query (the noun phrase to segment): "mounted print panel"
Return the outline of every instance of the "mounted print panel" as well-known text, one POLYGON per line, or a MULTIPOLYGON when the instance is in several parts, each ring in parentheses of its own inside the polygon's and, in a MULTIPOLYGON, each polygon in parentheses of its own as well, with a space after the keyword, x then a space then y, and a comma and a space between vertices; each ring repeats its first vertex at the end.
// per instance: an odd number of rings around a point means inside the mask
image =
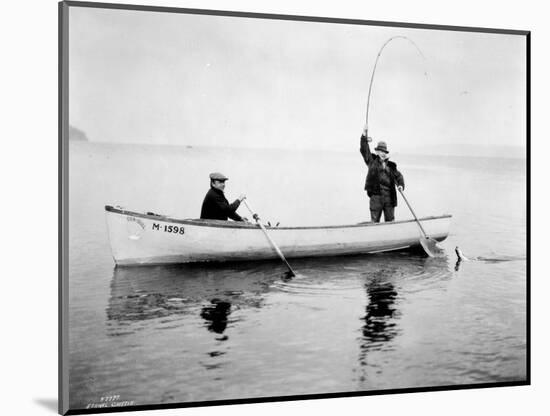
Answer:
POLYGON ((529 384, 529 31, 519 31, 124 5, 60 2, 60 235, 60 414, 88 413, 519 385, 529 384))

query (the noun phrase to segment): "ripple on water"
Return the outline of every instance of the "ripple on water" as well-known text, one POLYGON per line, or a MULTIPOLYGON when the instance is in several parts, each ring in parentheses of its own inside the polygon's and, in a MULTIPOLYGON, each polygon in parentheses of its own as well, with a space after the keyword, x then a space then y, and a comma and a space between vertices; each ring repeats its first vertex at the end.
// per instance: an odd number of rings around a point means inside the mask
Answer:
MULTIPOLYGON (((272 288, 288 293, 317 296, 341 296, 343 292, 351 292, 362 289, 366 280, 375 280, 380 281, 389 280, 398 282, 407 280, 424 281, 424 285, 435 284, 451 277, 449 270, 448 258, 429 258, 422 254, 418 255, 407 252, 400 252, 396 253, 380 253, 372 255, 366 255, 331 258, 303 259, 293 259, 293 266, 298 272, 296 277, 289 280, 277 280, 270 284, 272 288)), ((422 286, 417 289, 422 291, 422 286)))

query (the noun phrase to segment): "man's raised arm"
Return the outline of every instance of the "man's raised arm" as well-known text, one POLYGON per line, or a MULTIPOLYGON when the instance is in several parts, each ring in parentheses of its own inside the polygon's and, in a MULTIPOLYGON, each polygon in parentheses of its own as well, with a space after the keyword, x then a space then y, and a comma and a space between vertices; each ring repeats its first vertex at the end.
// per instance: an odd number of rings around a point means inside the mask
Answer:
POLYGON ((366 125, 363 130, 363 132, 360 139, 360 152, 367 166, 372 162, 373 158, 368 142, 372 141, 371 140, 368 136, 366 125))

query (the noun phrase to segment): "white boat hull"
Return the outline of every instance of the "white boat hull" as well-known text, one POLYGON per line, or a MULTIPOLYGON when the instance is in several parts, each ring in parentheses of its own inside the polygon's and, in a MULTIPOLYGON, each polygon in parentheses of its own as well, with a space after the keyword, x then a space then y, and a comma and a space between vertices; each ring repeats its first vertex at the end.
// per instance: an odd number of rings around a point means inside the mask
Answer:
MULTIPOLYGON (((277 258, 277 254, 257 225, 227 221, 207 220, 181 220, 163 216, 149 215, 106 206, 106 213, 109 236, 113 257, 117 265, 169 264, 214 261, 240 261, 270 259, 277 258)), ((383 223, 364 223, 351 225, 316 227, 289 227, 267 228, 269 234, 287 258, 302 257, 345 255, 397 250, 419 245, 420 231, 414 220, 383 223)), ((429 236, 439 241, 444 240, 448 235, 451 219, 450 214, 441 216, 421 218, 422 225, 429 236)))

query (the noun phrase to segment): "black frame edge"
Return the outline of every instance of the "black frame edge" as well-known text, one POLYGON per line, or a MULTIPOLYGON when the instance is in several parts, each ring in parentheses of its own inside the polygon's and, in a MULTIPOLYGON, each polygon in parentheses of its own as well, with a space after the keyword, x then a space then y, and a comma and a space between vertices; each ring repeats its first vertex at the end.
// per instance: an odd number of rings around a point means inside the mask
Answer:
POLYGON ((528 384, 531 385, 531 203, 530 205, 531 197, 531 32, 527 32, 526 35, 526 159, 527 163, 526 170, 526 249, 527 258, 526 279, 526 343, 527 350, 526 361, 526 375, 528 384))
POLYGON ((58 413, 63 415, 69 411, 69 374, 68 351, 68 240, 68 153, 68 40, 68 3, 63 1, 58 3, 58 413))
POLYGON ((348 24, 393 27, 399 27, 415 29, 424 29, 454 31, 473 32, 516 35, 526 35, 530 31, 522 30, 516 30, 496 28, 488 28, 461 26, 443 25, 423 23, 424 24, 413 23, 382 21, 366 20, 346 18, 335 18, 316 16, 290 15, 252 12, 201 9, 160 6, 151 6, 132 4, 123 4, 68 0, 63 2, 69 6, 80 7, 110 9, 138 11, 161 12, 185 14, 210 15, 233 17, 256 18, 265 19, 325 23, 348 24))

